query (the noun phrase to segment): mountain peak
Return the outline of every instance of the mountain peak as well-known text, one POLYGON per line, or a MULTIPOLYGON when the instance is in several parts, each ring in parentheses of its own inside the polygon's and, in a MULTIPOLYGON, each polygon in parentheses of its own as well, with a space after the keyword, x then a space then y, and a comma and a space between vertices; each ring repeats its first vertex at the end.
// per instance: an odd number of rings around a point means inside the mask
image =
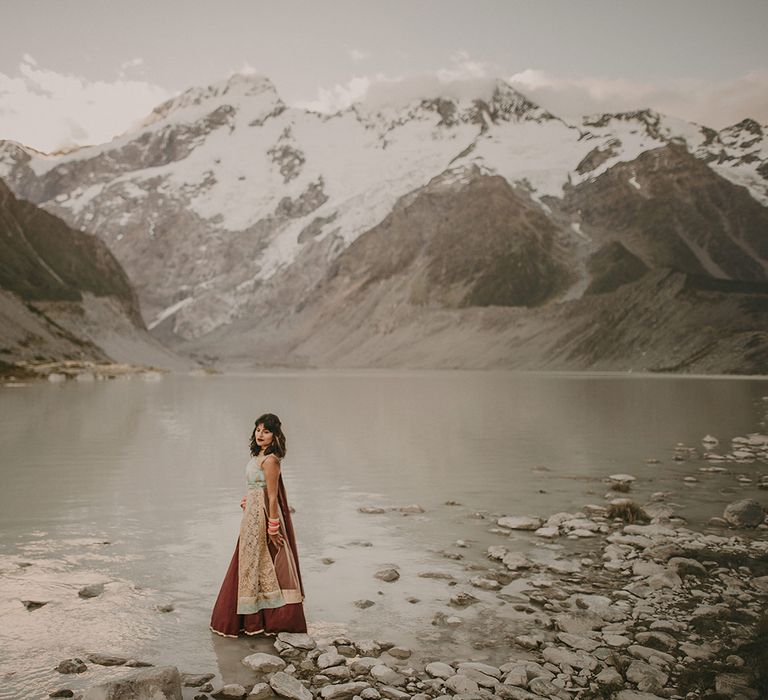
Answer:
POLYGON ((157 106, 143 123, 148 124, 166 118, 171 114, 206 105, 216 105, 226 101, 230 103, 237 103, 244 99, 256 97, 265 97, 277 103, 282 103, 271 79, 257 73, 234 73, 226 79, 201 87, 192 87, 157 106))

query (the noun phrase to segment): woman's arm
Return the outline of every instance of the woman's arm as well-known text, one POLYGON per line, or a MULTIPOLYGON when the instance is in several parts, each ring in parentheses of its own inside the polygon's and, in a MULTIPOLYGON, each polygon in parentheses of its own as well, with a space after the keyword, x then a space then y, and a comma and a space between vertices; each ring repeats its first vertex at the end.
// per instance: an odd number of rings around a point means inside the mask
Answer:
MULTIPOLYGON (((280 472, 280 466, 279 461, 276 457, 269 455, 263 460, 262 467, 265 475, 267 494, 267 509, 268 517, 274 520, 279 518, 278 492, 278 488, 280 472)), ((283 545, 283 536, 279 533, 269 538, 279 547, 283 545)))

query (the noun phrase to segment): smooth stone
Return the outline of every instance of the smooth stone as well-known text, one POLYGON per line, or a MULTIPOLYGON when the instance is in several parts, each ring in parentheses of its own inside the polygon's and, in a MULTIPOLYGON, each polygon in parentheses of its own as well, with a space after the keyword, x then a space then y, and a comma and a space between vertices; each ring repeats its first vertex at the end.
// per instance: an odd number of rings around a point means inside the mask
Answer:
POLYGON ((390 686, 382 686, 378 689, 381 695, 389 700, 410 700, 410 694, 404 691, 394 687, 390 686))
MULTIPOLYGON (((81 700, 121 700, 125 698, 169 700, 183 700, 180 674, 176 666, 165 666, 142 669, 125 676, 90 687, 81 695, 81 700)), ((237 697, 245 697, 247 691, 241 685, 242 695, 237 697)))
POLYGON ((458 674, 468 678, 476 682, 480 687, 492 689, 499 685, 499 680, 470 668, 458 669, 458 674))
POLYGON ((674 572, 680 576, 684 576, 691 575, 695 576, 706 577, 708 572, 702 564, 696 560, 683 557, 672 557, 667 562, 667 566, 671 568, 674 572))
POLYGON ((343 681, 350 680, 351 676, 351 669, 345 665, 340 665, 323 669, 323 674, 325 675, 334 681, 343 681))
POLYGON ((293 700, 312 700, 313 696, 311 692, 296 678, 282 671, 277 671, 270 677, 269 682, 272 689, 277 695, 293 700))
POLYGON ((490 676, 497 679, 501 677, 501 670, 494 666, 480 662, 460 662, 457 667, 458 670, 470 669, 475 671, 479 671, 485 675, 490 676))
POLYGON ((412 655, 412 651, 409 648, 397 646, 394 646, 389 649, 387 653, 393 657, 402 660, 407 659, 412 655))
POLYGON ((271 687, 268 683, 262 682, 254 684, 254 685, 248 695, 248 700, 265 700, 274 696, 271 687))
POLYGON ((368 683, 360 681, 354 681, 347 683, 329 685, 320 689, 320 696, 325 700, 346 700, 355 696, 359 695, 367 700, 373 700, 378 696, 378 692, 374 695, 366 691, 372 690, 368 683))
POLYGON ((71 658, 62 661, 56 666, 56 670, 60 673, 66 674, 77 673, 81 673, 86 671, 87 667, 84 661, 79 658, 71 658))
POLYGON ((374 575, 374 577, 380 580, 387 582, 394 582, 400 578, 400 574, 396 569, 392 568, 387 568, 377 571, 374 575))
POLYGON ((382 649, 379 643, 370 639, 360 640, 354 642, 353 645, 360 655, 364 657, 378 657, 381 653, 382 649))
POLYGON ((642 661, 635 659, 630 664, 626 672, 627 679, 637 684, 639 690, 653 692, 660 690, 666 683, 669 677, 668 674, 656 667, 642 661))
POLYGON ((596 675, 595 680, 600 685, 610 687, 619 687, 624 684, 624 680, 620 673, 611 667, 607 667, 596 675))
POLYGON ((316 661, 318 667, 320 670, 340 665, 347 663, 345 657, 339 653, 335 648, 332 648, 319 655, 316 661))
POLYGON ((598 614, 589 610, 583 610, 574 612, 557 614, 554 619, 556 627, 563 632, 579 635, 589 631, 599 629, 605 625, 603 618, 598 614))
POLYGON ((124 665, 128 659, 124 657, 114 656, 96 653, 87 654, 87 659, 93 663, 105 666, 115 666, 124 665))
POLYGON ((90 584, 83 587, 78 591, 78 595, 83 598, 91 598, 96 597, 100 595, 104 592, 104 583, 98 583, 96 584, 90 584))
POLYGON ((497 520, 497 525, 504 528, 516 530, 535 530, 542 526, 543 522, 540 518, 532 516, 505 516, 497 520))
POLYGON ((432 662, 426 665, 425 670, 431 677, 446 679, 456 674, 454 669, 449 665, 443 662, 435 661, 437 662, 432 662))
POLYGON ((724 510, 723 517, 727 522, 735 527, 742 528, 755 527, 764 522, 765 514, 761 505, 753 499, 743 499, 743 500, 732 502, 724 510))
POLYGON ((186 687, 198 687, 211 680, 215 674, 211 673, 197 674, 181 672, 180 674, 182 685, 186 687))
POLYGON ((717 675, 715 679, 715 691, 728 697, 739 697, 746 698, 750 700, 758 700, 758 691, 750 687, 751 681, 749 674, 742 672, 737 673, 722 673, 717 675))
POLYGON ((452 691, 454 694, 471 693, 477 693, 479 688, 477 682, 466 676, 457 674, 445 680, 445 687, 452 691))
POLYGON ((383 664, 378 664, 370 669, 370 674, 377 682, 390 686, 400 686, 405 684, 406 680, 406 677, 383 664))
POLYGON ((542 655, 547 661, 558 666, 566 664, 571 667, 580 669, 585 668, 589 670, 594 670, 597 666, 598 662, 593 656, 581 650, 573 651, 560 647, 552 647, 544 648, 542 655))
POLYGON ((558 639, 569 646, 575 649, 580 649, 587 652, 591 652, 600 646, 600 643, 591 639, 565 632, 561 632, 556 635, 558 639))
POLYGON ((554 684, 552 681, 540 677, 532 679, 529 683, 529 690, 539 696, 549 698, 559 698, 563 700, 570 700, 571 696, 568 692, 554 684))
POLYGON ((280 632, 277 636, 277 639, 296 648, 307 650, 312 650, 316 648, 316 643, 314 639, 307 634, 301 633, 280 632))
POLYGON ((247 656, 242 659, 242 663, 246 666, 259 673, 265 674, 283 670, 287 665, 285 660, 278 656, 262 652, 258 652, 247 656))
POLYGON ((551 539, 557 537, 559 534, 559 528, 555 526, 544 526, 535 530, 534 534, 540 537, 551 539))
POLYGON ((498 581, 481 577, 471 577, 470 580, 470 584, 478 588, 485 590, 499 590, 501 587, 501 585, 498 581))
POLYGON ((353 659, 350 663, 350 669, 354 675, 367 675, 373 667, 380 663, 377 658, 364 656, 353 659))
POLYGON ((248 691, 243 686, 238 683, 228 683, 217 690, 216 690, 211 693, 211 697, 216 698, 236 698, 239 700, 248 696, 248 691))

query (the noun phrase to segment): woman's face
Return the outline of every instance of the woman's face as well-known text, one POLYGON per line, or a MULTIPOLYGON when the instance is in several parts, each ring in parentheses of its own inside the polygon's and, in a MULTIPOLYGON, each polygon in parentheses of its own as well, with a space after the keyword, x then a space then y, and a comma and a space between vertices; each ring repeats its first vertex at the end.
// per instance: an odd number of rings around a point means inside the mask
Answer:
POLYGON ((257 445, 261 448, 265 448, 271 444, 273 440, 273 433, 262 424, 258 424, 254 430, 254 434, 257 445))

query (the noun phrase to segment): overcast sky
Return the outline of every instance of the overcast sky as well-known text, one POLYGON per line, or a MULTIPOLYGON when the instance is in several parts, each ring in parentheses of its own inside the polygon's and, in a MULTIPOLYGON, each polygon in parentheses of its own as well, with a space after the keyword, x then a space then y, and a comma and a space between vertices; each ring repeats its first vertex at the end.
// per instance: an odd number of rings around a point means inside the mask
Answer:
POLYGON ((386 89, 386 94, 412 95, 414 90, 437 93, 450 81, 504 77, 539 104, 562 117, 646 107, 721 129, 748 116, 768 124, 768 0, 465 0, 314 0, 238 1, 162 0, 121 2, 102 0, 0 0, 0 135, 46 151, 67 145, 103 142, 124 131, 164 100, 189 87, 219 81, 238 71, 256 71, 269 77, 286 103, 331 111, 386 89))

